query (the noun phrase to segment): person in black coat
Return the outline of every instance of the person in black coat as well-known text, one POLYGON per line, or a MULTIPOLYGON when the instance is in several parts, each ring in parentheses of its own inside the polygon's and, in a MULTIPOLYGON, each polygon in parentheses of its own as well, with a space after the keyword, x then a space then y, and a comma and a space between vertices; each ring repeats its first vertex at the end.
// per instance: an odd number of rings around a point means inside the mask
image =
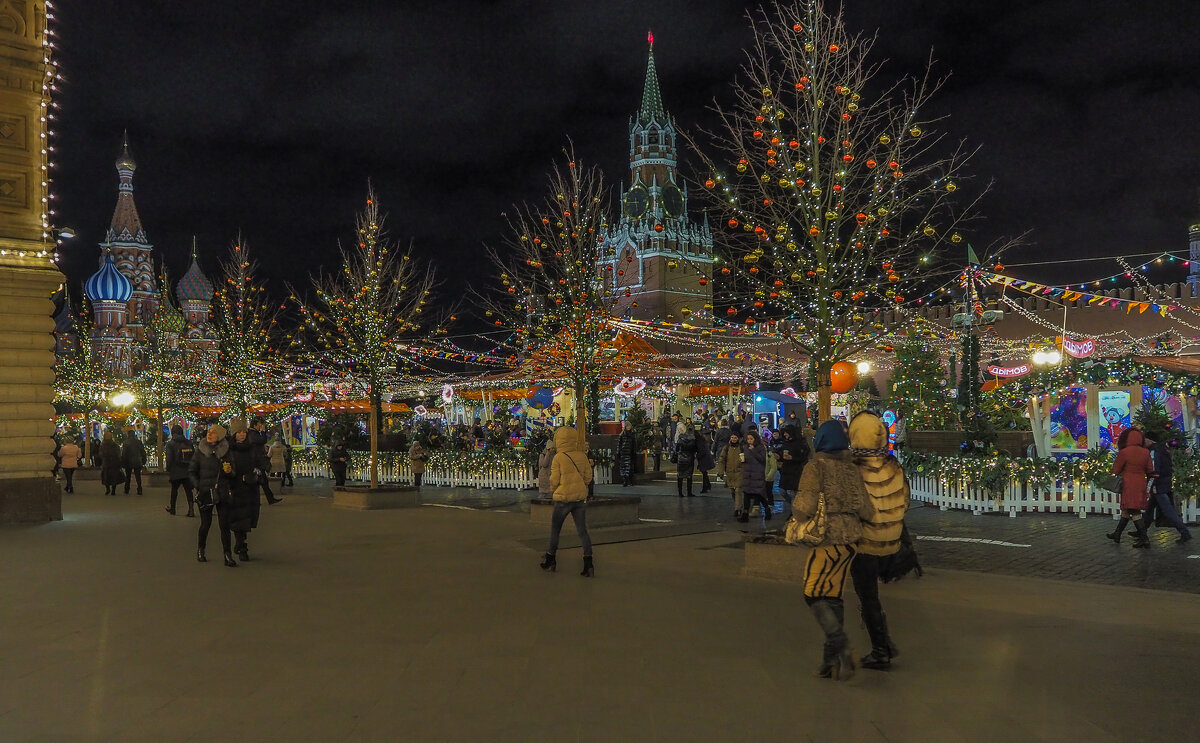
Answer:
POLYGON ((256 417, 252 420, 251 429, 249 435, 258 457, 257 468, 259 472, 259 484, 269 504, 272 505, 282 501, 282 497, 275 497, 269 483, 269 474, 271 470, 270 457, 268 451, 269 437, 265 420, 260 417, 256 417))
POLYGON ((116 486, 125 482, 125 477, 122 460, 121 449, 116 443, 110 431, 104 431, 103 440, 97 448, 100 464, 100 479, 105 488, 105 495, 116 495, 116 486))
POLYGON ((229 457, 229 445, 225 429, 219 425, 213 425, 207 431, 204 439, 196 445, 196 451, 189 466, 189 475, 193 486, 196 490, 196 500, 199 507, 201 520, 198 535, 197 562, 207 562, 205 551, 208 533, 212 523, 213 510, 216 510, 225 563, 227 567, 238 567, 232 555, 229 519, 232 467, 229 457))
POLYGON ((805 464, 809 461, 811 454, 808 444, 803 434, 795 425, 784 425, 781 430, 779 438, 775 442, 775 450, 778 455, 780 488, 783 492, 785 502, 790 504, 796 494, 800 477, 805 464))
POLYGON ((638 450, 637 445, 636 435, 629 420, 625 420, 620 434, 618 438, 615 454, 618 468, 622 481, 622 487, 627 487, 633 484, 634 459, 638 450))
POLYGON ((335 486, 344 486, 346 482, 349 453, 346 444, 346 439, 343 437, 338 440, 330 451, 329 456, 329 464, 331 472, 334 476, 335 480, 335 486))
POLYGON ((171 515, 176 514, 176 506, 179 488, 183 487, 185 494, 188 510, 186 517, 194 517, 194 505, 192 485, 190 479, 190 465, 195 453, 195 447, 192 442, 185 438, 182 426, 176 425, 171 428, 171 437, 164 448, 164 458, 171 488, 169 505, 164 509, 171 515))
POLYGON ((234 551, 241 562, 249 561, 247 538, 248 532, 257 526, 260 508, 259 473, 260 456, 248 430, 243 428, 234 433, 229 446, 229 460, 232 466, 231 481, 232 497, 229 509, 229 527, 234 537, 234 551))
POLYGON ((683 428, 683 432, 676 441, 677 489, 679 497, 685 497, 684 484, 686 480, 686 493, 687 497, 693 497, 692 487, 692 481, 698 449, 697 439, 692 422, 688 420, 680 424, 683 428))
POLYGON ((707 429, 696 432, 697 447, 696 464, 702 475, 701 495, 711 491, 711 484, 709 473, 716 465, 711 443, 711 433, 707 429))
POLYGON ((1151 484, 1151 496, 1149 506, 1142 518, 1148 528, 1155 525, 1156 515, 1164 519, 1169 525, 1177 530, 1180 535, 1176 542, 1184 543, 1193 539, 1190 530, 1178 515, 1173 503, 1173 465, 1170 448, 1168 442, 1156 442, 1147 438, 1146 443, 1151 452, 1156 475, 1151 484))
POLYGON ((132 481, 136 481, 136 495, 143 495, 142 472, 147 460, 147 454, 144 444, 136 437, 135 429, 130 427, 125 429, 125 437, 121 447, 121 457, 124 470, 124 493, 129 494, 132 481))

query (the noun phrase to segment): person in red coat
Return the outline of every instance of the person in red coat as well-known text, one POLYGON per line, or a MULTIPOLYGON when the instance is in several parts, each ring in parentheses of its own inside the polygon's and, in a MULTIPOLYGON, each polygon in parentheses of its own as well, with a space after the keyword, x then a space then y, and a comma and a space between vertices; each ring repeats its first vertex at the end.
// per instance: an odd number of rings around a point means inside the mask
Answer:
POLYGON ((1133 427, 1122 432, 1118 440, 1118 454, 1113 466, 1112 474, 1121 476, 1122 482, 1120 495, 1121 517, 1115 531, 1105 536, 1119 544, 1122 532, 1132 519, 1136 533, 1133 547, 1146 549, 1149 545, 1146 526, 1141 514, 1149 505, 1148 481, 1155 476, 1151 453, 1144 445, 1144 437, 1141 431, 1133 427))

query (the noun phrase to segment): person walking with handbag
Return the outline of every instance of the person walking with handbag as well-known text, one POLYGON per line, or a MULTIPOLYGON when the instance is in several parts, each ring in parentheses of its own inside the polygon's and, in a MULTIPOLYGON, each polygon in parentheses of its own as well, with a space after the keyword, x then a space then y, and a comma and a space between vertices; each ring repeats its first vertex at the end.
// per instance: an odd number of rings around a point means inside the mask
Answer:
POLYGON ((745 433, 745 443, 742 448, 743 452, 743 460, 740 489, 742 494, 742 509, 739 521, 743 523, 748 522, 752 501, 762 506, 764 520, 772 519, 771 507, 765 497, 765 482, 766 462, 768 454, 759 434, 755 429, 751 428, 745 433))
POLYGON ((103 440, 98 448, 100 461, 100 473, 101 481, 105 488, 105 495, 116 495, 117 486, 125 482, 125 476, 122 461, 121 449, 114 440, 111 431, 106 430, 103 435, 103 440))
POLYGON ((900 550, 906 512, 910 497, 910 489, 903 469, 889 451, 887 428, 882 419, 871 412, 857 414, 850 424, 850 450, 873 505, 873 516, 862 524, 862 535, 858 543, 858 553, 851 565, 851 578, 860 602, 860 613, 871 641, 871 652, 860 659, 862 667, 872 669, 887 669, 898 652, 889 632, 886 615, 879 600, 879 583, 882 564, 900 550))
POLYGON ((739 435, 731 432, 717 458, 717 472, 723 478, 730 491, 735 510, 734 515, 736 520, 742 521, 742 512, 739 506, 739 490, 741 486, 744 458, 739 435))
POLYGON ((1144 435, 1139 429, 1131 428, 1122 432, 1118 439, 1118 452, 1111 474, 1121 476, 1120 502, 1121 517, 1114 532, 1105 535, 1119 545, 1121 535, 1131 520, 1137 533, 1133 546, 1137 548, 1146 548, 1150 546, 1143 514, 1149 503, 1148 481, 1155 476, 1151 453, 1144 445, 1144 435))
POLYGON ((815 538, 804 571, 804 597, 825 637, 822 661, 816 672, 819 677, 846 680, 854 674, 855 660, 844 627, 844 588, 862 531, 863 522, 873 520, 874 510, 859 470, 850 457, 848 438, 840 422, 827 421, 818 428, 814 440, 815 455, 803 471, 792 507, 793 519, 815 538))
POLYGON ((192 442, 185 438, 182 426, 175 424, 171 430, 171 437, 164 448, 164 456, 167 466, 167 472, 170 485, 170 496, 169 505, 164 508, 168 514, 175 515, 178 492, 181 487, 184 491, 188 509, 186 517, 194 517, 194 505, 192 485, 190 479, 190 465, 195 453, 195 447, 192 442))
POLYGON ((197 562, 207 562, 206 553, 207 536, 211 527, 214 509, 216 511, 225 564, 228 567, 239 567, 233 558, 229 522, 229 512, 231 487, 229 481, 233 471, 229 457, 229 444, 224 427, 215 424, 207 430, 204 439, 196 445, 196 453, 189 467, 189 475, 196 492, 196 498, 200 513, 197 562))
POLYGON ((69 439, 60 447, 58 455, 60 460, 60 465, 65 481, 64 492, 69 493, 74 493, 73 478, 74 474, 79 464, 82 453, 78 445, 75 444, 73 440, 69 439))
POLYGON ((554 439, 555 452, 551 466, 550 484, 554 506, 549 544, 540 567, 544 570, 556 571, 556 556, 561 528, 568 514, 573 518, 583 550, 583 568, 581 575, 585 577, 594 577, 592 546, 586 523, 586 503, 588 488, 592 481, 592 466, 585 453, 582 433, 572 428, 562 427, 555 430, 554 439))

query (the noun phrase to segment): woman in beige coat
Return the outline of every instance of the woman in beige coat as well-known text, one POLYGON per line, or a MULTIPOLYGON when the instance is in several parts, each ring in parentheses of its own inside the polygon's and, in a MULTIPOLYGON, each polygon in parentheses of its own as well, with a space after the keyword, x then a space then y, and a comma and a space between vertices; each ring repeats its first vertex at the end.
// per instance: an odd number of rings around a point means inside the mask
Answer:
POLYGON ((539 456, 538 465, 538 486, 539 494, 545 497, 550 497, 554 493, 551 484, 552 463, 556 453, 556 449, 553 440, 547 441, 543 450, 539 456))
POLYGON ((554 444, 556 449, 551 466, 550 484, 554 505, 549 546, 540 567, 553 573, 556 569, 556 553, 561 529, 568 514, 572 516, 581 542, 584 562, 582 576, 590 577, 594 575, 592 547, 586 524, 586 501, 588 494, 588 486, 592 481, 592 466, 586 454, 582 433, 573 428, 561 427, 555 431, 554 444))
POLYGON ((415 487, 420 488, 422 483, 422 479, 425 469, 425 463, 427 456, 426 452, 418 441, 414 441, 409 451, 410 468, 413 475, 413 483, 415 487))

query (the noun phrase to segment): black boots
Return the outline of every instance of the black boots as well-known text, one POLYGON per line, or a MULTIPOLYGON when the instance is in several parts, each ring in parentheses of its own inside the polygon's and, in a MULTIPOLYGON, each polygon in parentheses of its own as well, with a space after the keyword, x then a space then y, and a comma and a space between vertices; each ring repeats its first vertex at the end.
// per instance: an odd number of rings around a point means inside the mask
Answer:
POLYGON ((241 562, 247 562, 251 560, 248 554, 248 547, 246 539, 246 532, 237 532, 234 551, 238 556, 241 562))
POLYGON ((1130 520, 1129 518, 1122 516, 1120 519, 1114 532, 1106 534, 1106 537, 1119 544, 1122 533, 1127 526, 1130 520))
POLYGON ((580 575, 584 577, 594 577, 594 573, 593 556, 584 556, 583 561, 584 559, 583 569, 580 575))
POLYGON ((843 629, 844 613, 844 602, 840 599, 817 599, 812 601, 810 607, 819 625, 826 635, 821 666, 817 670, 817 676, 839 680, 849 680, 855 673, 855 664, 848 638, 843 629))
POLYGON ((860 665, 864 668, 879 670, 885 670, 890 667, 891 659, 897 656, 899 652, 889 636, 885 612, 869 612, 864 610, 861 615, 872 642, 872 651, 861 658, 860 665))
POLYGON ((224 565, 227 567, 238 567, 238 563, 233 559, 233 556, 228 552, 224 552, 224 565))
POLYGON ((540 566, 543 570, 547 570, 551 572, 556 572, 556 558, 554 554, 548 552, 544 554, 544 558, 540 566))
POLYGON ((1147 531, 1146 522, 1145 518, 1140 518, 1133 521, 1136 530, 1135 539, 1133 546, 1135 548, 1149 548, 1150 544, 1147 531))
POLYGON ((197 553, 197 561, 202 563, 207 562, 207 560, 205 552, 205 548, 199 547, 197 553))
POLYGON ((175 508, 172 506, 168 506, 164 508, 166 512, 171 515, 175 515, 176 513, 175 508))
POLYGON ((706 493, 711 491, 711 483, 708 472, 704 471, 702 474, 702 486, 700 492, 702 494, 706 493))

